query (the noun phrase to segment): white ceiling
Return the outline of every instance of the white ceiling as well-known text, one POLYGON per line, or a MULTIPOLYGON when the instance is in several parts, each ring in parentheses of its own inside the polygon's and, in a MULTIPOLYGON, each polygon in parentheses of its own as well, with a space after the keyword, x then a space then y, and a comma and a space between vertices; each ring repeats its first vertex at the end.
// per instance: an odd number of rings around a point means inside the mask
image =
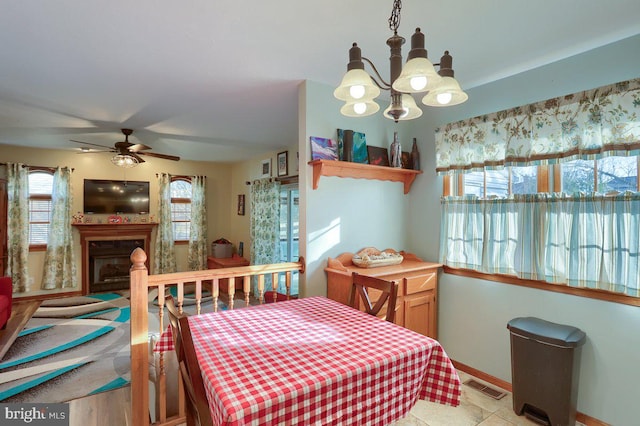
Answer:
MULTIPOLYGON (((291 146, 297 142, 297 85, 306 79, 336 86, 347 68, 348 49, 355 40, 387 79, 389 51, 384 41, 391 35, 387 22, 392 8, 392 0, 325 0, 321 1, 281 0, 270 1, 138 0, 87 1, 83 0, 2 0, 0 8, 0 144, 20 145, 79 150, 69 139, 110 146, 123 139, 119 128, 134 128, 133 143, 141 142, 153 147, 152 152, 176 155, 185 159, 215 161, 236 161, 291 146)), ((640 33, 640 0, 450 0, 404 0, 399 33, 407 39, 406 54, 410 36, 418 25, 424 31, 430 59, 436 63, 446 48, 452 53, 457 80, 467 89, 640 33)))

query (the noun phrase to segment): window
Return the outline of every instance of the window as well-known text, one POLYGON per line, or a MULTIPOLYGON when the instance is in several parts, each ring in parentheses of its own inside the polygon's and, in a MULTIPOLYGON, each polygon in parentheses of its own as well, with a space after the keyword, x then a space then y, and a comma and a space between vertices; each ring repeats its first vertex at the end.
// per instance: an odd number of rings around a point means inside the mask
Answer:
POLYGON ((493 196, 505 197, 512 194, 526 194, 538 192, 537 181, 537 167, 533 166, 526 166, 522 167, 509 167, 499 170, 491 170, 471 172, 460 176, 463 178, 463 194, 472 194, 482 198, 493 196))
POLYGON ((191 219, 191 208, 192 186, 189 180, 182 178, 177 178, 170 183, 172 225, 174 241, 179 242, 184 242, 188 241, 190 237, 191 219))
POLYGON ((28 178, 29 192, 29 243, 31 247, 35 249, 42 248, 47 245, 51 216, 51 206, 53 183, 53 176, 51 173, 42 171, 31 171, 28 178))
MULTIPOLYGON (((297 184, 281 185, 280 196, 280 250, 281 262, 288 262, 297 261, 299 257, 299 192, 297 184)), ((298 271, 292 273, 291 294, 298 294, 298 271)), ((279 275, 280 285, 284 287, 286 278, 284 273, 279 275)))
POLYGON ((560 190, 565 193, 584 192, 593 192, 596 187, 598 192, 606 193, 612 191, 624 192, 625 191, 638 191, 638 157, 628 157, 612 156, 594 160, 577 160, 570 162, 564 163, 559 166, 561 170, 561 179, 560 190))

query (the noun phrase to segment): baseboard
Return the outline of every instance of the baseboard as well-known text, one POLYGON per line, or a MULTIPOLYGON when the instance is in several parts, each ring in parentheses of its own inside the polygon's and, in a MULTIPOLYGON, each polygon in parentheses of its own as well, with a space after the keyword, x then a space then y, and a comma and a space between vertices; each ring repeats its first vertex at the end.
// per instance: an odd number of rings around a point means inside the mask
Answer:
MULTIPOLYGON (((454 360, 452 360, 453 366, 457 369, 503 389, 512 393, 512 387, 511 383, 505 381, 469 366, 454 360)), ((579 412, 576 412, 576 421, 577 421, 587 426, 610 426, 609 424, 600 420, 579 412)))

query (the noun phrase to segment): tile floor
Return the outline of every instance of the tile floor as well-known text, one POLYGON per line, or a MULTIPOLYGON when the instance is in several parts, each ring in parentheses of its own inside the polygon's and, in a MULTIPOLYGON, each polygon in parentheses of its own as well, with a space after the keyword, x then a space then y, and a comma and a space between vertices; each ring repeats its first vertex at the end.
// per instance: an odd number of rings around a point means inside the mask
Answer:
MULTIPOLYGON (((523 416, 518 416, 513 412, 511 392, 501 399, 496 400, 479 392, 463 384, 461 403, 458 407, 452 407, 420 400, 415 404, 408 417, 400 421, 396 422, 394 426, 507 426, 516 425, 520 426, 539 425, 523 416)), ((473 377, 463 372, 457 371, 462 383, 473 377)), ((476 381, 486 384, 496 389, 502 390, 491 384, 474 377, 476 381)), ((575 423, 579 426, 583 426, 580 422, 575 423)))

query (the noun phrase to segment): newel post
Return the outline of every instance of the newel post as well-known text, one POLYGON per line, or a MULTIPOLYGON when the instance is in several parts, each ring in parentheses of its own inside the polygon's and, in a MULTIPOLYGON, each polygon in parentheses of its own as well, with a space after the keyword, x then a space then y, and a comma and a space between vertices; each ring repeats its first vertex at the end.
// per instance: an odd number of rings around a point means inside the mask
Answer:
POLYGON ((147 256, 143 249, 138 247, 132 253, 130 257, 132 264, 130 271, 130 295, 131 309, 130 334, 131 356, 131 387, 132 425, 149 425, 149 395, 148 370, 148 271, 145 265, 147 256))

